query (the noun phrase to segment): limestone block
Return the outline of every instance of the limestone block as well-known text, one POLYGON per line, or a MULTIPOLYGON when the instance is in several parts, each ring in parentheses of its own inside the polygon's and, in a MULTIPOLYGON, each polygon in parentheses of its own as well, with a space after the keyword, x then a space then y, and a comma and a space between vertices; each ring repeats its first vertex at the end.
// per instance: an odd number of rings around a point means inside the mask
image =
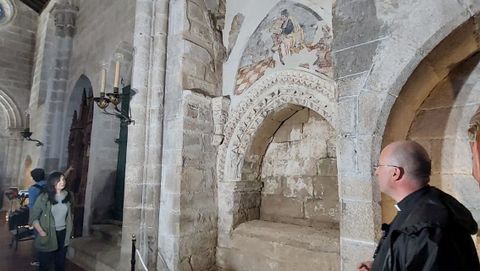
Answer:
POLYGON ((229 249, 219 249, 217 255, 220 265, 227 270, 272 270, 306 270, 318 270, 319 266, 324 270, 339 270, 338 239, 338 231, 317 231, 311 228, 279 223, 274 223, 262 221, 253 221, 243 224, 238 227, 233 234, 233 246, 229 249))
POLYGON ((358 114, 359 114, 358 109, 358 101, 356 97, 347 97, 349 98, 344 98, 338 101, 338 111, 337 122, 342 125, 338 125, 338 133, 342 135, 347 134, 355 134, 356 130, 358 114))
POLYGON ((283 179, 285 179, 285 177, 277 176, 274 176, 270 177, 262 178, 263 185, 262 194, 264 195, 277 194, 282 194, 283 190, 282 185, 283 179))
POLYGON ((302 139, 303 127, 302 123, 298 123, 286 122, 276 131, 273 142, 278 143, 294 141, 297 141, 302 139))
POLYGON ((335 71, 335 77, 340 78, 359 73, 367 71, 371 68, 373 61, 379 42, 377 41, 363 44, 351 48, 340 51, 334 51, 334 55, 335 63, 337 68, 335 71))
POLYGON ((130 191, 127 193, 125 193, 124 198, 124 205, 125 207, 138 208, 142 205, 142 184, 125 183, 125 191, 130 191))
POLYGON ((377 9, 376 5, 380 4, 366 0, 356 1, 341 0, 335 2, 333 10, 334 15, 333 18, 334 48, 341 49, 373 40, 385 34, 386 29, 382 26, 382 22, 377 17, 377 9))
POLYGON ((283 190, 283 196, 287 198, 295 198, 303 201, 308 198, 313 198, 314 192, 313 181, 311 177, 303 176, 299 177, 295 176, 291 177, 285 177, 285 187, 283 190))
POLYGON ((365 242, 357 240, 351 240, 347 238, 341 237, 341 244, 342 248, 341 252, 342 268, 341 270, 356 270, 359 263, 365 261, 372 260, 373 255, 376 245, 372 240, 365 242))
POLYGON ((452 138, 453 139, 433 140, 431 141, 432 153, 432 172, 440 172, 443 174, 453 173, 464 174, 471 174, 471 154, 469 146, 466 138, 462 138, 458 139, 452 138))
POLYGON ((182 68, 183 74, 188 74, 193 77, 195 77, 199 79, 205 79, 206 70, 207 68, 205 64, 198 62, 194 59, 188 57, 184 57, 184 60, 182 68))
POLYGON ((478 183, 476 183, 471 175, 455 174, 443 174, 438 176, 441 185, 437 187, 453 196, 467 207, 473 213, 475 210, 474 217, 478 222, 479 216, 480 204, 477 199, 478 199, 478 183))
POLYGON ((336 80, 338 97, 340 99, 342 99, 349 96, 358 96, 358 95, 363 88, 365 82, 368 75, 368 72, 364 72, 358 74, 347 76, 336 80))
MULTIPOLYGON (((289 154, 296 154, 297 158, 302 160, 315 159, 323 158, 328 157, 327 145, 327 141, 325 137, 320 136, 317 138, 312 137, 304 133, 305 139, 298 143, 300 144, 290 144, 290 149, 289 154)), ((320 132, 324 132, 322 130, 318 129, 320 132)))
MULTIPOLYGON (((378 106, 385 104, 389 96, 387 95, 379 95, 378 93, 370 91, 363 91, 358 98, 358 132, 363 135, 367 135, 372 134, 373 131, 377 131, 384 127, 386 120, 386 118, 381 114, 382 106, 378 106), (378 118, 384 121, 378 121, 377 118, 378 118)), ((393 103, 390 104, 393 105, 393 103)))
POLYGON ((313 194, 315 199, 333 199, 338 202, 338 185, 337 176, 314 176, 312 182, 313 180, 313 194))
POLYGON ((381 221, 376 217, 376 213, 380 214, 380 210, 373 208, 373 203, 366 201, 347 201, 343 200, 342 206, 341 221, 342 221, 341 226, 342 237, 351 239, 355 240, 370 241, 375 240, 375 226, 379 226, 375 223, 381 221))
POLYGON ((203 191, 207 188, 207 184, 205 179, 204 172, 202 169, 195 168, 189 167, 187 167, 183 169, 182 174, 182 182, 181 186, 182 192, 196 192, 203 191))
POLYGON ((375 91, 380 93, 386 90, 393 94, 398 95, 398 94, 411 73, 412 73, 419 61, 423 56, 416 50, 405 45, 406 41, 389 38, 387 39, 383 39, 378 49, 378 54, 375 58, 374 66, 366 80, 365 86, 368 90, 375 91), (411 63, 414 59, 415 63, 411 63))
POLYGON ((214 247, 207 250, 203 251, 200 252, 191 256, 191 262, 190 260, 191 268, 186 270, 207 270, 213 266, 214 266, 215 262, 215 251, 214 247))
POLYGON ((355 138, 349 137, 337 137, 337 150, 338 158, 337 156, 338 162, 338 174, 344 176, 351 175, 355 175, 357 171, 357 159, 356 142, 355 138))
POLYGON ((265 214, 274 217, 280 217, 303 218, 304 216, 304 211, 303 202, 299 200, 292 198, 286 198, 281 196, 273 195, 265 195, 262 199, 260 210, 260 215, 265 214))
POLYGON ((318 175, 323 176, 337 176, 337 159, 333 158, 322 158, 324 159, 319 159, 317 162, 317 169, 318 175))
POLYGON ((332 200, 310 200, 305 203, 305 217, 315 222, 339 223, 340 213, 340 209, 339 207, 338 196, 336 201, 332 200))
MULTIPOLYGON (((373 200, 373 190, 378 190, 378 186, 375 182, 374 177, 369 174, 367 175, 343 176, 339 176, 338 180, 339 184, 340 195, 342 195, 342 198, 350 201, 373 200)), ((380 195, 378 193, 378 198, 380 195)))
POLYGON ((326 146, 327 144, 327 157, 332 158, 336 158, 336 140, 335 136, 330 137, 332 138, 327 139, 326 146))
MULTIPOLYGON (((462 127, 468 127, 468 123, 471 115, 465 115, 466 108, 458 107, 453 108, 447 108, 427 110, 423 110, 419 111, 410 129, 409 135, 422 139, 431 138, 455 137, 459 136, 462 137, 466 135, 466 128, 462 127)), ((467 111, 473 112, 474 108, 473 106, 467 111)))
POLYGON ((472 15, 462 3, 447 1, 449 0, 435 1, 430 0, 428 1, 417 1, 412 5, 405 4, 403 5, 399 5, 398 14, 404 14, 401 20, 396 20, 394 25, 391 26, 396 28, 393 34, 394 38, 400 40, 404 40, 409 47, 414 48, 420 48, 429 41, 432 36, 438 36, 443 37, 451 32, 456 27, 467 20, 472 15), (417 25, 421 25, 423 26, 414 33, 410 33, 412 28, 417 25))

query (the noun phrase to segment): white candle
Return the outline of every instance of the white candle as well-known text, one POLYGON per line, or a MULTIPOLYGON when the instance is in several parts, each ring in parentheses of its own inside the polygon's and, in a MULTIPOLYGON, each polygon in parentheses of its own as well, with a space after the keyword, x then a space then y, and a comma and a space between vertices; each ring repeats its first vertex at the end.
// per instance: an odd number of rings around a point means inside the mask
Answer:
POLYGON ((103 93, 105 92, 106 82, 106 69, 104 68, 102 68, 101 75, 100 88, 100 92, 103 93))
POLYGON ((116 88, 120 87, 119 86, 119 79, 120 75, 119 77, 120 69, 120 63, 117 59, 115 69, 114 86, 116 88))

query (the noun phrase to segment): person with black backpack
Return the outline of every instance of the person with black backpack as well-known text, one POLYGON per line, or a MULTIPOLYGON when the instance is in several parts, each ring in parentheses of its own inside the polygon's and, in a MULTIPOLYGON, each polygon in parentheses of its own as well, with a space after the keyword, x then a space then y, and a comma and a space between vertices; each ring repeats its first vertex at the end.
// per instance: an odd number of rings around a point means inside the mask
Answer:
POLYGON ((40 168, 36 168, 30 172, 31 175, 33 179, 36 183, 33 185, 29 187, 28 191, 29 197, 29 201, 28 206, 31 211, 37 198, 40 194, 44 188, 46 184, 45 175, 45 171, 40 168))

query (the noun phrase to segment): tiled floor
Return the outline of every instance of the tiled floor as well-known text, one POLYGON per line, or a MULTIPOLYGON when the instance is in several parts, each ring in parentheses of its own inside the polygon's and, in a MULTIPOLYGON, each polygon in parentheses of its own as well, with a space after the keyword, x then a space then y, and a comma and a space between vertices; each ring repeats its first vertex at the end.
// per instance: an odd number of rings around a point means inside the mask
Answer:
MULTIPOLYGON (((29 265, 32 260, 33 256, 33 248, 32 241, 19 242, 16 252, 13 248, 9 248, 9 244, 12 236, 8 230, 8 226, 6 222, 5 212, 0 212, 0 270, 5 271, 33 271, 39 268, 34 266, 29 265)), ((83 269, 75 265, 67 260, 66 271, 84 271, 83 269)))

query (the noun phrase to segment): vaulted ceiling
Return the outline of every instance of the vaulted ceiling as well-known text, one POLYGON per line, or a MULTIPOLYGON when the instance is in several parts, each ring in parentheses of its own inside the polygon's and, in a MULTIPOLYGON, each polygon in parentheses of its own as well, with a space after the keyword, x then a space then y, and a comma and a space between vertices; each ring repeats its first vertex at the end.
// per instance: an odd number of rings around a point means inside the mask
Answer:
POLYGON ((50 0, 19 0, 22 2, 38 13, 40 13, 47 5, 50 0))

